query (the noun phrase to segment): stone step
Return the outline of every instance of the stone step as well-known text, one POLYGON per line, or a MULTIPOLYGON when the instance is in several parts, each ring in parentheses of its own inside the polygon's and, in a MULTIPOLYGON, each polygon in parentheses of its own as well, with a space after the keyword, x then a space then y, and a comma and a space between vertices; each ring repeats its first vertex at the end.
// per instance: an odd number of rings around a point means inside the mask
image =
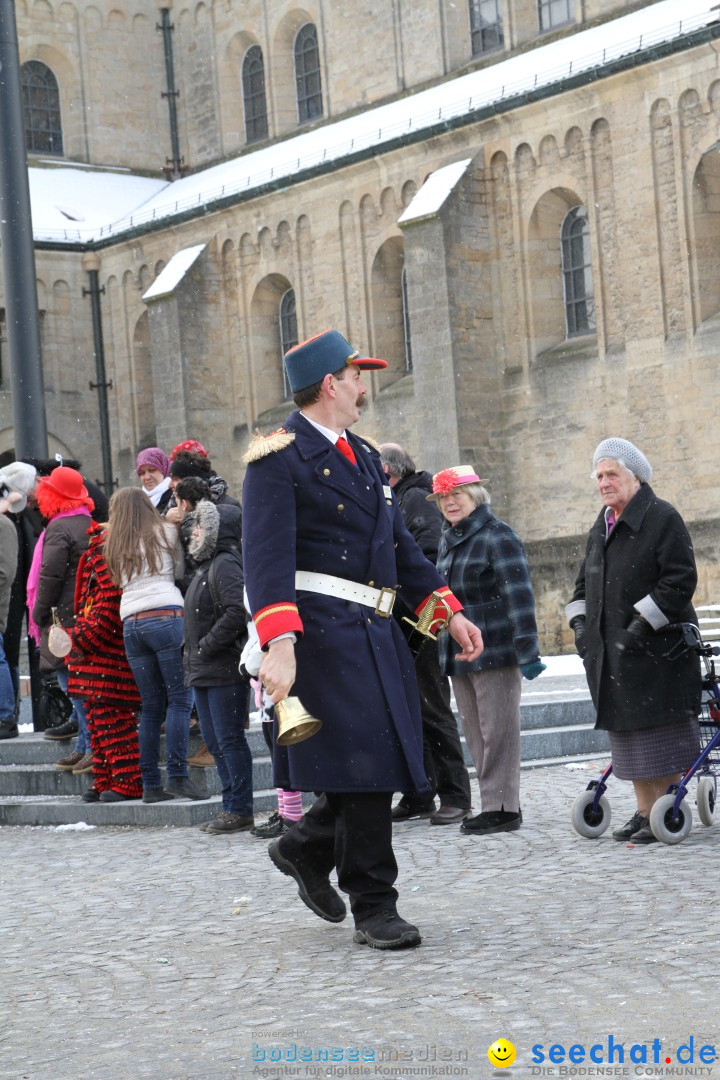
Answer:
MULTIPOLYGON (((54 762, 72 749, 72 741, 45 740, 41 733, 28 732, 14 739, 0 741, 0 824, 49 825, 70 825, 84 822, 90 825, 196 825, 215 816, 220 808, 220 785, 216 769, 190 768, 190 778, 210 797, 203 801, 174 800, 156 804, 144 804, 140 800, 122 804, 86 804, 79 797, 92 781, 91 774, 78 775, 54 769, 54 762)), ((525 769, 569 761, 599 760, 603 764, 609 757, 607 733, 593 730, 594 714, 592 703, 586 699, 521 705, 521 766, 525 769)), ((272 783, 270 759, 259 724, 254 723, 247 734, 253 757, 254 809, 259 815, 276 809, 276 796, 272 783)), ((475 775, 466 743, 462 738, 463 751, 473 782, 475 775)), ((189 755, 197 749, 200 740, 191 739, 189 755)), ((312 793, 304 801, 312 802, 312 793)))

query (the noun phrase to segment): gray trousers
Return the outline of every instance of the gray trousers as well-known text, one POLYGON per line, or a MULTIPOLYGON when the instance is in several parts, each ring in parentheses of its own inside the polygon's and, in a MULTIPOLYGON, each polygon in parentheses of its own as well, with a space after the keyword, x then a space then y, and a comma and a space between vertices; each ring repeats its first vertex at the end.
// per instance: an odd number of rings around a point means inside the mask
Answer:
POLYGON ((522 677, 519 667, 508 667, 451 676, 451 680, 461 718, 464 734, 477 774, 480 790, 482 811, 519 811, 520 761, 520 702, 522 677))

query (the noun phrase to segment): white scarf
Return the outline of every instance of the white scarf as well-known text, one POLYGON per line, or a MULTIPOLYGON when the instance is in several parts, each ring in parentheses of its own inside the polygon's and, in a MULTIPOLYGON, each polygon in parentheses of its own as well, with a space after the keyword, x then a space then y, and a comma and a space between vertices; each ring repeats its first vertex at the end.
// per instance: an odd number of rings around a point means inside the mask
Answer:
POLYGON ((170 478, 166 476, 163 481, 150 491, 143 486, 142 490, 151 501, 156 508, 163 494, 169 489, 170 483, 170 478))

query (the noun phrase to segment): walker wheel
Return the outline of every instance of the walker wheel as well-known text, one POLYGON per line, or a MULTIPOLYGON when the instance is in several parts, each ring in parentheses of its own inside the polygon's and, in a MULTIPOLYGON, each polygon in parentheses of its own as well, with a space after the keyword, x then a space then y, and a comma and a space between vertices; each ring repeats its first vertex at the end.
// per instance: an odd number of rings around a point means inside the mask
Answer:
POLYGON ((610 804, 604 795, 599 798, 597 806, 593 808, 595 797, 595 789, 583 791, 573 803, 571 814, 571 820, 573 827, 578 834, 587 838, 596 838, 603 834, 609 826, 611 817, 610 804))
POLYGON ((692 825, 692 813, 690 808, 684 800, 679 805, 677 818, 673 818, 673 808, 675 803, 676 795, 672 793, 663 796, 654 803, 650 815, 650 826, 653 833, 658 840, 669 845, 679 844, 690 832, 692 825))
POLYGON ((705 826, 711 826, 714 821, 716 798, 715 785, 714 778, 710 776, 703 776, 698 780, 696 801, 698 809, 698 814, 701 821, 705 826))

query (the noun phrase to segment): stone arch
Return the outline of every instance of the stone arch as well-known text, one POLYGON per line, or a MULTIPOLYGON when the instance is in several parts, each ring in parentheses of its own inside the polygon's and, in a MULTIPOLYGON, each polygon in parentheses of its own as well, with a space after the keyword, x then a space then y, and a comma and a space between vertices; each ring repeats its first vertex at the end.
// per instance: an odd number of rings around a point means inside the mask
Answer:
POLYGON ((407 208, 410 203, 417 193, 418 188, 416 182, 413 180, 408 180, 403 185, 401 191, 401 200, 403 209, 407 208))
POLYGON ((280 302, 287 291, 293 287, 288 278, 278 272, 265 275, 255 288, 250 303, 250 335, 249 342, 252 361, 252 377, 255 399, 255 417, 259 416, 283 402, 285 396, 279 316, 280 302))
POLYGON ((564 152, 567 157, 577 156, 582 157, 584 153, 584 138, 581 129, 576 125, 569 128, 566 133, 564 139, 564 152))
POLYGON ((710 84, 708 91, 708 101, 713 111, 717 111, 720 106, 720 80, 716 80, 710 84))
POLYGON ((81 97, 81 83, 76 67, 62 51, 55 47, 41 42, 27 53, 23 50, 21 57, 21 65, 33 60, 41 62, 49 69, 56 81, 59 100, 60 122, 62 133, 62 157, 80 157, 83 153, 79 139, 82 129, 81 123, 78 118, 76 103, 81 97))
POLYGON ((702 322, 720 312, 720 149, 711 149, 702 156, 693 176, 691 192, 691 200, 694 240, 694 249, 692 253, 695 270, 698 321, 702 322))
POLYGON ((108 14, 108 28, 113 29, 126 27, 127 22, 127 15, 125 11, 114 7, 108 14))
POLYGON ((403 299, 404 243, 402 235, 388 237, 378 248, 372 261, 370 274, 371 296, 371 326, 373 354, 385 359, 389 369, 378 373, 378 383, 382 388, 402 376, 407 371, 405 328, 403 299))
POLYGON ((678 101, 678 111, 680 118, 681 125, 685 127, 689 126, 693 124, 702 117, 702 108, 699 95, 696 90, 691 88, 683 92, 678 101))
POLYGON ((538 151, 538 157, 540 165, 551 167, 556 165, 559 160, 559 151, 556 138, 550 134, 543 137, 540 143, 538 151))
POLYGON ((558 187, 545 192, 536 203, 529 220, 527 236, 527 259, 531 292, 530 300, 532 335, 535 354, 539 354, 565 340, 566 332, 562 266, 561 235, 562 224, 570 210, 586 202, 572 189, 558 187))
POLYGON ((518 178, 521 180, 529 178, 535 170, 537 165, 532 149, 529 144, 526 142, 518 145, 515 152, 515 165, 518 178))
POLYGON ((391 187, 385 187, 382 191, 380 197, 380 212, 383 217, 387 217, 395 222, 400 213, 394 189, 391 187))
POLYGON ((255 46, 261 49, 265 66, 265 83, 266 107, 268 103, 268 75, 266 50, 256 36, 242 29, 231 37, 222 53, 218 68, 219 92, 219 102, 224 148, 226 152, 233 150, 245 145, 247 141, 247 131, 243 82, 243 64, 249 50, 255 46))
MULTIPOLYGON (((304 25, 311 23, 318 27, 322 24, 318 13, 311 4, 308 8, 295 7, 283 15, 271 31, 272 53, 271 72, 266 71, 266 80, 271 85, 278 135, 296 129, 299 123, 295 80, 294 55, 294 44, 297 33, 304 25)), ((323 65, 324 47, 318 31, 321 66, 323 65)), ((325 96, 327 79, 323 79, 323 96, 325 96)))
POLYGON ((102 13, 98 7, 91 5, 85 9, 84 15, 85 27, 86 31, 91 33, 97 33, 101 31, 102 27, 102 13))

